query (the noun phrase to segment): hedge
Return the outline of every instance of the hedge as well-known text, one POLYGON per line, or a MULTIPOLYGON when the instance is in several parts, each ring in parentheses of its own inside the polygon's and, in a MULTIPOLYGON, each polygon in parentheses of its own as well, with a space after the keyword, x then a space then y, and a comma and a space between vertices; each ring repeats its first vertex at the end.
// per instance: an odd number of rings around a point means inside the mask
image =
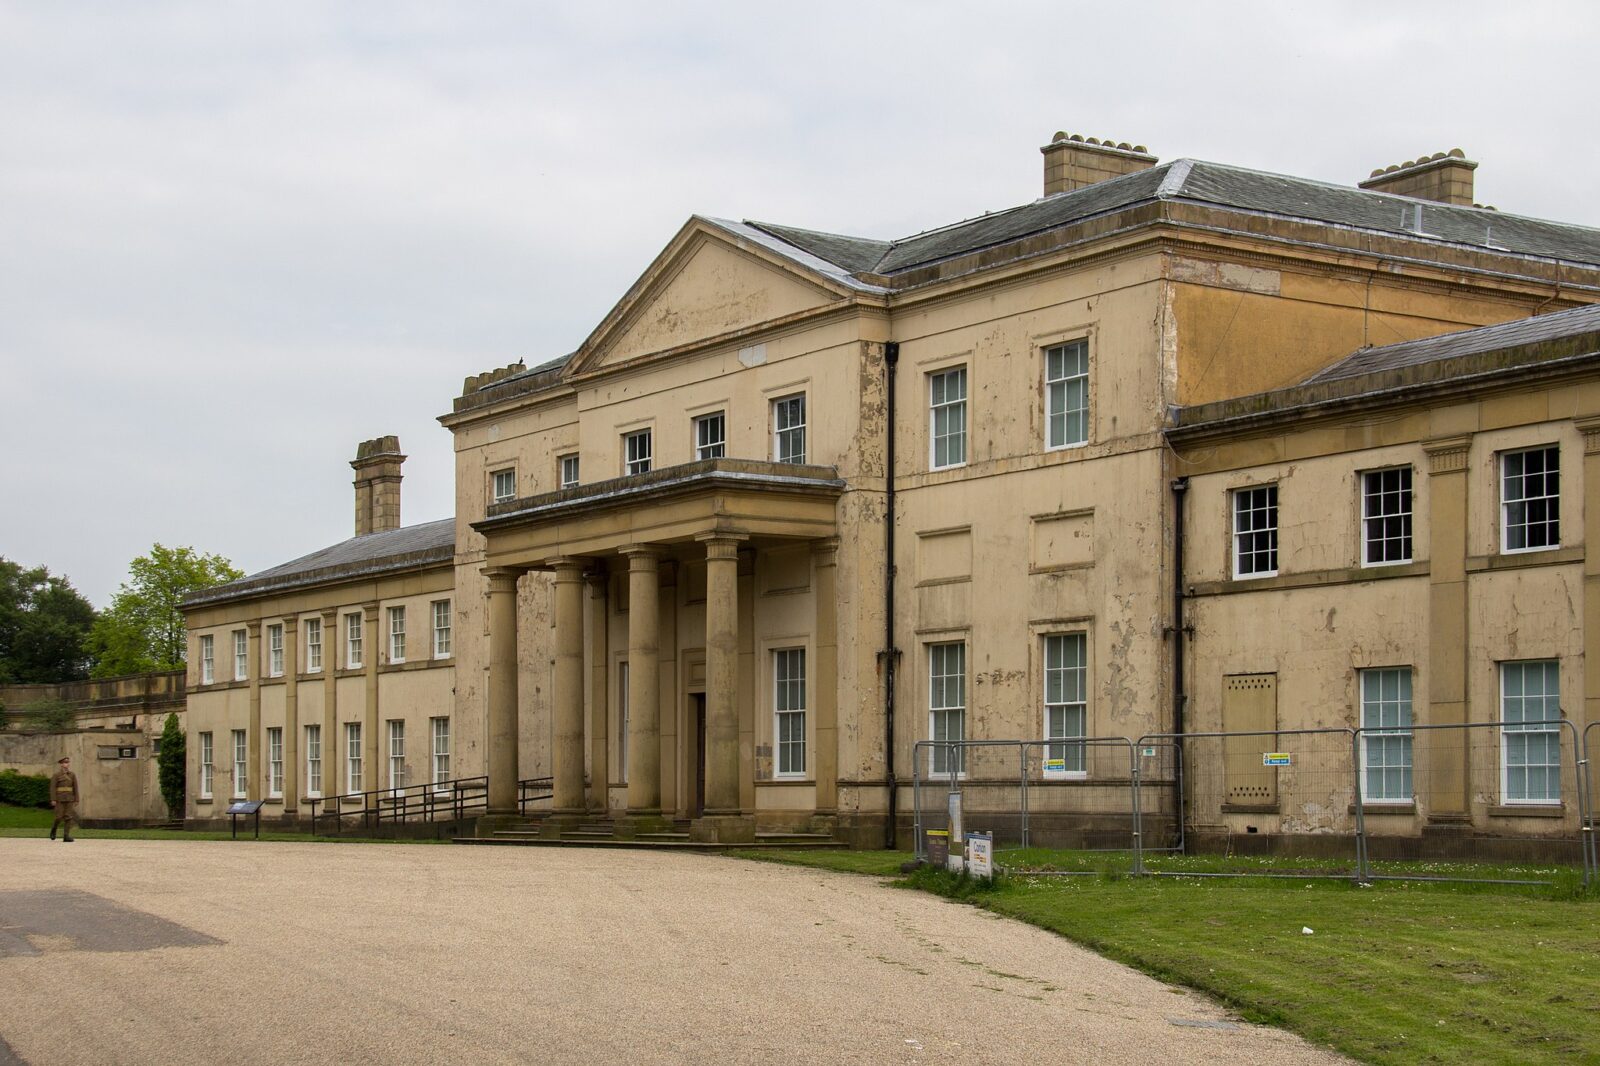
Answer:
POLYGON ((42 775, 24 775, 12 769, 0 771, 0 802, 23 807, 42 807, 46 808, 50 807, 49 792, 50 778, 42 775))

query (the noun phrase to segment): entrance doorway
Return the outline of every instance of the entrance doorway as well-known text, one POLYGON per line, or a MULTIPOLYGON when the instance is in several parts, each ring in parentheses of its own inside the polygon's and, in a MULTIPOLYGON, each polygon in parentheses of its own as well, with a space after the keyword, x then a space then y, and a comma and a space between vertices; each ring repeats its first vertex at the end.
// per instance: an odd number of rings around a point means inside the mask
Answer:
POLYGON ((690 711, 694 739, 693 758, 693 780, 690 792, 689 813, 692 817, 700 817, 704 815, 706 767, 706 695, 702 692, 690 694, 690 711))

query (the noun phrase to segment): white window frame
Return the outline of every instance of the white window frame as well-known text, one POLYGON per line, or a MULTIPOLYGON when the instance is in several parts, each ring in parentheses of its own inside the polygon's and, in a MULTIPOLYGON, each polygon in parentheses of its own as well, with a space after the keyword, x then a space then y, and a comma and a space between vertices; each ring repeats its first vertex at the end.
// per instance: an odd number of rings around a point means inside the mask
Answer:
POLYGON ((233 751, 233 798, 246 798, 248 790, 248 736, 246 730, 233 730, 231 736, 233 751))
POLYGON ((623 435, 623 472, 625 476, 646 473, 652 469, 653 461, 653 430, 649 427, 628 432, 623 435))
POLYGON ((283 677, 285 660, 284 653, 284 628, 281 622, 267 625, 268 657, 268 677, 283 677))
POLYGON ((1090 403, 1088 373, 1089 360, 1087 339, 1079 339, 1046 348, 1044 352, 1044 383, 1045 405, 1044 430, 1046 452, 1082 446, 1088 443, 1090 424, 1090 403), (1074 437, 1069 431, 1069 423, 1073 414, 1081 415, 1079 422, 1080 433, 1074 437), (1079 386, 1080 405, 1071 404, 1074 383, 1079 386))
POLYGON ((806 651, 804 647, 773 649, 771 654, 773 686, 773 733, 774 777, 778 779, 804 779, 808 773, 807 748, 807 673, 806 651), (798 738, 793 734, 798 728, 798 738))
POLYGON ((1069 740, 1088 736, 1088 642, 1086 633, 1078 632, 1047 634, 1043 637, 1043 739, 1052 742, 1044 748, 1044 777, 1051 779, 1085 779, 1088 775, 1087 747, 1083 744, 1071 744, 1069 740), (1051 760, 1060 759, 1064 765, 1060 770, 1050 768, 1051 760))
POLYGON ((1230 540, 1233 577, 1237 579, 1271 577, 1279 573, 1279 539, 1278 488, 1277 482, 1262 485, 1246 486, 1232 490, 1229 501, 1232 533, 1230 540), (1267 565, 1260 569, 1244 569, 1247 557, 1252 567, 1256 566, 1256 556, 1266 555, 1267 565), (1242 528, 1241 521, 1247 515, 1251 516, 1249 528, 1242 528))
POLYGON ((516 472, 514 466, 491 471, 491 502, 497 503, 516 498, 516 472))
POLYGON ((430 718, 432 784, 436 786, 435 791, 449 791, 438 787, 449 780, 451 759, 449 718, 444 716, 430 718))
POLYGON ((1361 474, 1362 500, 1361 567, 1377 567, 1399 565, 1412 562, 1414 557, 1414 474, 1411 465, 1366 471, 1361 474), (1389 546, 1397 542, 1404 547, 1402 553, 1391 558, 1389 546), (1374 560, 1372 556, 1374 547, 1380 547, 1381 558, 1374 560), (1393 488, 1386 487, 1386 482, 1391 476, 1395 483, 1393 488))
POLYGON ((717 411, 693 418, 696 461, 726 457, 726 417, 724 411, 717 411))
POLYGON ((306 645, 305 673, 320 673, 323 668, 323 630, 321 618, 306 618, 303 622, 306 645))
POLYGON ((772 454, 774 462, 804 465, 807 461, 807 394, 802 392, 772 399, 770 406, 772 422, 772 454))
POLYGON ((387 719, 388 757, 387 764, 388 782, 387 786, 391 792, 400 792, 405 786, 405 719, 387 719))
POLYGON ((927 375, 929 395, 929 463, 932 470, 951 469, 966 466, 968 453, 967 410, 967 367, 963 365, 932 372, 927 375), (943 460, 940 455, 941 444, 945 446, 943 460))
POLYGON ((214 778, 214 737, 211 731, 203 731, 198 734, 199 740, 199 798, 208 800, 213 798, 214 778))
POLYGON ((306 769, 305 786, 306 797, 317 798, 322 797, 322 775, 321 726, 317 724, 304 725, 306 769))
MULTIPOLYGON (((928 738, 934 741, 965 740, 967 697, 967 645, 964 640, 927 644, 929 725, 928 738), (958 700, 951 700, 951 678, 959 679, 956 683, 958 700), (950 658, 953 652, 958 661, 952 664, 950 658)), ((950 772, 949 749, 936 744, 930 748, 930 774, 948 780, 950 772)), ((965 778, 965 748, 957 748, 954 753, 956 777, 965 778)))
POLYGON ((451 600, 446 599, 431 601, 433 649, 433 659, 449 658, 452 654, 452 637, 451 600))
POLYGON ((1361 709, 1361 784, 1363 805, 1411 805, 1415 798, 1414 755, 1412 726, 1414 722, 1413 670, 1407 666, 1362 669, 1358 672, 1361 709), (1381 783, 1375 788, 1375 778, 1381 783))
POLYGON ((200 659, 200 684, 209 685, 214 683, 215 678, 214 665, 214 636, 209 634, 204 634, 199 637, 200 659))
POLYGON ((267 727, 266 732, 268 764, 267 782, 269 798, 279 798, 283 797, 284 777, 284 756, 283 727, 267 727))
POLYGON ((1498 465, 1501 523, 1501 553, 1518 554, 1560 549, 1561 545, 1560 526, 1560 449, 1557 443, 1499 453, 1498 465), (1540 529, 1543 536, 1555 535, 1550 542, 1530 546, 1526 543, 1529 531, 1540 529), (1534 455, 1541 455, 1544 468, 1536 474, 1526 473, 1526 459, 1534 455), (1529 522, 1527 509, 1531 503, 1552 517, 1529 522), (1535 496, 1526 495, 1527 483, 1535 477, 1541 478, 1542 494, 1535 496), (1520 530, 1524 546, 1512 547, 1514 529, 1520 530), (1510 471, 1514 460, 1520 460, 1521 471, 1515 475, 1510 471), (1513 523, 1512 516, 1519 508, 1523 509, 1521 522, 1513 523), (1511 496, 1515 480, 1517 496, 1511 496))
POLYGON ((1559 806, 1563 803, 1560 717, 1559 659, 1505 661, 1499 664, 1500 684, 1501 752, 1501 803, 1507 806, 1559 806), (1554 778, 1553 795, 1548 787, 1538 796, 1528 795, 1526 770, 1537 767, 1554 778), (1550 743, 1554 745, 1554 762, 1531 763, 1526 757, 1532 737, 1544 737, 1547 755, 1550 743), (1527 685, 1533 667, 1539 667, 1541 691, 1533 696, 1543 707, 1530 707, 1527 685), (1523 771, 1523 796, 1513 798, 1512 793, 1516 771, 1523 771), (1523 758, 1513 765, 1513 751, 1519 748, 1523 749, 1523 758), (1551 723, 1530 728, 1519 723, 1546 721, 1551 723), (1542 714, 1530 717, 1531 710, 1542 710, 1542 714), (1512 677, 1518 678, 1518 684, 1512 685, 1512 677), (1519 690, 1514 694, 1510 691, 1514 686, 1519 690))
POLYGON ((360 669, 364 664, 364 630, 363 615, 360 611, 345 614, 346 650, 346 669, 360 669))
POLYGON ((388 643, 389 655, 388 660, 390 664, 400 664, 406 662, 406 609, 404 604, 387 607, 388 627, 388 643))
POLYGON ((578 453, 571 453, 557 457, 558 467, 559 487, 563 489, 579 486, 580 482, 580 458, 578 453))
POLYGON ((359 793, 363 791, 364 779, 362 736, 362 724, 358 722, 346 722, 345 727, 345 769, 346 793, 359 793))
POLYGON ((247 631, 243 629, 232 630, 234 649, 234 681, 243 681, 248 679, 248 638, 247 631))

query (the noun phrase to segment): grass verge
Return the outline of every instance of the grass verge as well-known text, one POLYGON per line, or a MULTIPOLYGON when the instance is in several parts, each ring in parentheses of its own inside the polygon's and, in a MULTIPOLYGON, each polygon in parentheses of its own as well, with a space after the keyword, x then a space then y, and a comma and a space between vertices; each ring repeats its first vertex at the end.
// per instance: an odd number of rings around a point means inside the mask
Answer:
MULTIPOLYGON (((1207 992, 1252 1021, 1281 1026, 1364 1061, 1376 1063, 1485 1062, 1549 1063, 1600 1062, 1600 906, 1563 889, 1397 882, 1358 887, 1346 881, 1286 879, 1129 878, 1112 868, 1096 877, 1002 876, 992 887, 927 867, 897 882, 1031 922, 1159 978, 1207 992)), ((744 852, 747 857, 896 877, 908 853, 744 852)), ((1079 860, 1066 853, 1041 853, 1028 858, 1068 868, 1079 860)), ((1214 868, 1214 859, 1197 857, 1197 866, 1214 868)))

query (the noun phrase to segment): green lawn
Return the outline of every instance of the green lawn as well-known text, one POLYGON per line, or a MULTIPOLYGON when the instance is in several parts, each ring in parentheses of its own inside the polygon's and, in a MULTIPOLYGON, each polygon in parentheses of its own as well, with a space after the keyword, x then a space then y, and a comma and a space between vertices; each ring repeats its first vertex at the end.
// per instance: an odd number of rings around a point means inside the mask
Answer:
MULTIPOLYGON (((85 840, 110 839, 173 840, 180 841, 232 839, 230 831, 189 831, 154 828, 106 829, 80 827, 74 830, 74 836, 85 840)), ((0 804, 0 837, 45 837, 53 820, 53 812, 48 809, 24 808, 0 804)), ((349 835, 334 837, 315 836, 302 832, 279 832, 263 828, 260 841, 372 843, 409 843, 432 844, 449 842, 435 839, 412 839, 366 838, 349 835)), ((241 842, 253 838, 253 828, 241 818, 238 838, 241 842)))
MULTIPOLYGON (((1474 1062, 1558 1063, 1600 1062, 1600 901, 1578 897, 1562 870, 1557 889, 1391 882, 1359 888, 1346 881, 1289 879, 1129 878, 1115 872, 1083 878, 1012 874, 988 891, 939 871, 922 870, 900 883, 952 896, 1039 925, 1163 979, 1211 993, 1250 1020, 1279 1025, 1373 1063, 1474 1062)), ((907 853, 743 853, 758 858, 895 877, 907 853)), ((1063 853, 1009 854, 1000 857, 1068 867, 1079 860, 1063 853)), ((1221 860, 1196 856, 1196 867, 1216 868, 1221 860)), ((1483 874, 1506 868, 1478 867, 1483 874)))

